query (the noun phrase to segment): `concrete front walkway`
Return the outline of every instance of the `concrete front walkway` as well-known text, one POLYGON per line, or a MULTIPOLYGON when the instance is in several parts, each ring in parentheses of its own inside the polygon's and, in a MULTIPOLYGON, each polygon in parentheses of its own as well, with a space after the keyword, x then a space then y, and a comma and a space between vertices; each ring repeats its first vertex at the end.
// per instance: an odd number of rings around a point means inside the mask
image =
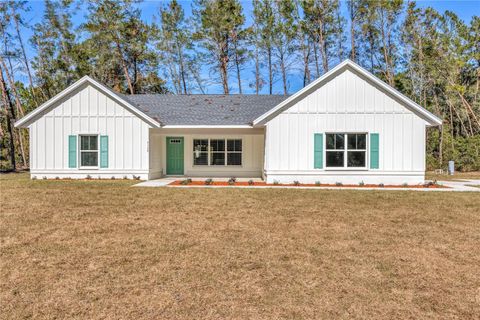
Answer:
MULTIPOLYGON (((438 184, 448 187, 449 188, 387 188, 347 187, 321 187, 297 186, 222 186, 208 185, 202 186, 195 186, 183 185, 169 186, 170 183, 179 180, 187 179, 185 178, 168 177, 159 179, 146 181, 139 183, 133 186, 140 187, 162 187, 185 188, 280 188, 303 189, 323 189, 334 190, 338 189, 347 190, 371 190, 388 191, 386 190, 395 191, 423 191, 432 192, 436 191, 447 192, 463 192, 467 191, 474 192, 480 192, 480 187, 473 187, 473 185, 480 185, 480 180, 467 180, 445 181, 438 181, 438 184)), ((211 178, 215 181, 228 181, 229 178, 211 178)), ((201 181, 208 179, 196 177, 192 180, 201 181)), ((247 181, 251 178, 238 178, 237 181, 247 181)), ((256 182, 263 181, 258 178, 253 179, 256 182)))
POLYGON ((136 187, 164 187, 173 182, 179 179, 176 178, 161 178, 159 179, 144 181, 134 185, 136 187))
MULTIPOLYGON (((195 181, 204 181, 210 178, 215 181, 227 182, 231 178, 221 177, 166 177, 161 179, 150 180, 139 183, 133 186, 146 187, 159 187, 166 186, 172 182, 179 180, 184 180, 189 178, 195 181)), ((252 179, 254 182, 259 182, 264 181, 260 178, 236 178, 236 181, 241 182, 247 182, 252 179)))
POLYGON ((460 180, 450 181, 438 181, 439 184, 446 186, 451 188, 451 191, 467 191, 480 192, 480 180, 468 180, 458 179, 460 180), (474 187, 474 186, 478 186, 479 187, 474 187))

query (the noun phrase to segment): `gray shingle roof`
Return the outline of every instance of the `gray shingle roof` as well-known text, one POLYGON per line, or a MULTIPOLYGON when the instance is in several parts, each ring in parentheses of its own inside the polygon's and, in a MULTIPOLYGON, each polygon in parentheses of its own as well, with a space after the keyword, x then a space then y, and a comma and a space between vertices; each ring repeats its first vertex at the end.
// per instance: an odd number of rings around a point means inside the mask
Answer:
POLYGON ((160 122, 162 126, 167 125, 249 125, 258 117, 273 108, 288 97, 283 95, 190 95, 137 94, 139 95, 120 95, 128 102, 152 118, 160 122))

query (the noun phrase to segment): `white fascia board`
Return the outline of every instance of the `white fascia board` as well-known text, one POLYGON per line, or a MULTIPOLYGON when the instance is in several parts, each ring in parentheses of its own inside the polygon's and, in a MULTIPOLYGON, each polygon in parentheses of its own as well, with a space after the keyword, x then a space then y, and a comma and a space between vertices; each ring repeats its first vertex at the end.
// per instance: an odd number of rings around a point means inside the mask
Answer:
POLYGON ((145 114, 125 100, 123 99, 110 89, 96 81, 88 76, 84 76, 76 82, 59 93, 49 100, 44 103, 15 123, 15 127, 23 128, 28 126, 55 103, 60 100, 64 97, 83 85, 83 84, 88 83, 95 87, 100 91, 108 96, 117 102, 121 104, 128 110, 139 117, 146 122, 154 127, 160 128, 160 123, 145 114))
POLYGON ((352 68, 355 71, 364 76, 380 88, 394 96, 414 112, 418 113, 423 119, 427 121, 427 125, 432 126, 442 125, 442 120, 417 104, 413 101, 366 70, 360 66, 348 59, 347 59, 316 80, 311 83, 279 104, 274 108, 268 111, 253 121, 253 126, 256 127, 261 126, 281 112, 289 107, 292 103, 310 93, 311 91, 341 70, 348 67, 352 68))
POLYGON ((248 125, 167 125, 160 127, 163 129, 232 129, 253 128, 252 126, 248 125))

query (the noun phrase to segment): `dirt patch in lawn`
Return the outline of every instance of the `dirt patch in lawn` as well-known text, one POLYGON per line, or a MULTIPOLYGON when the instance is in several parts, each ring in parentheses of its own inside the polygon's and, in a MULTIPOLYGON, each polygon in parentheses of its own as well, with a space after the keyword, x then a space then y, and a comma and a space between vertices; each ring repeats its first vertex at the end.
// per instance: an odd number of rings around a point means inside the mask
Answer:
POLYGON ((266 186, 271 187, 283 187, 287 186, 291 187, 295 186, 302 187, 339 187, 362 188, 416 188, 414 189, 423 188, 428 188, 432 189, 439 188, 449 188, 438 184, 412 185, 391 185, 365 184, 361 185, 345 184, 285 184, 268 184, 265 182, 246 182, 244 181, 231 183, 224 181, 213 181, 209 182, 193 180, 194 181, 179 180, 175 180, 168 185, 173 186, 229 186, 233 187, 237 186, 264 187, 266 186))
POLYGON ((480 195, 471 193, 396 192, 287 189, 193 188, 130 188, 136 181, 30 181, 27 176, 10 176, 0 180, 0 319, 246 319, 321 319, 344 318, 381 319, 409 318, 414 319, 474 319, 480 314, 480 195))

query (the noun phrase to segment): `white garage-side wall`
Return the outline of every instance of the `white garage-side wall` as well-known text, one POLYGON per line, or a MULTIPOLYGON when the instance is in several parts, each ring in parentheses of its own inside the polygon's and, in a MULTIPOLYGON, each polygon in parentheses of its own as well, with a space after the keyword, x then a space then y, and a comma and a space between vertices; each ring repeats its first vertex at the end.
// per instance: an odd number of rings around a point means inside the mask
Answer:
POLYGON ((263 128, 257 128, 237 129, 233 128, 213 129, 203 129, 187 128, 185 129, 151 129, 150 148, 152 156, 151 159, 151 165, 152 171, 151 178, 155 178, 167 174, 167 158, 166 141, 167 137, 184 137, 184 175, 191 177, 262 177, 264 154, 264 132, 263 128), (193 139, 242 139, 242 166, 218 166, 194 165, 193 139), (161 172, 158 172, 158 168, 161 168, 161 172))
POLYGON ((29 126, 30 132, 30 158, 31 176, 38 178, 84 178, 88 176, 95 178, 118 178, 138 176, 142 179, 147 179, 149 171, 149 156, 148 151, 149 125, 115 101, 91 85, 87 83, 56 103, 50 111, 39 118, 29 126), (81 134, 95 134, 108 136, 108 168, 88 169, 79 169, 79 162, 77 157, 77 168, 69 168, 69 135, 79 135, 81 134))
POLYGON ((407 183, 412 184, 423 183, 425 168, 425 134, 426 122, 394 99, 353 71, 347 69, 328 82, 266 123, 265 172, 269 183, 276 181, 288 183, 295 181, 303 183, 333 183, 340 182, 346 184, 371 183, 398 184, 407 183), (325 133, 379 133, 379 169, 369 169, 369 137, 367 137, 367 170, 325 169, 325 133), (314 133, 324 133, 323 169, 314 169, 314 133))

